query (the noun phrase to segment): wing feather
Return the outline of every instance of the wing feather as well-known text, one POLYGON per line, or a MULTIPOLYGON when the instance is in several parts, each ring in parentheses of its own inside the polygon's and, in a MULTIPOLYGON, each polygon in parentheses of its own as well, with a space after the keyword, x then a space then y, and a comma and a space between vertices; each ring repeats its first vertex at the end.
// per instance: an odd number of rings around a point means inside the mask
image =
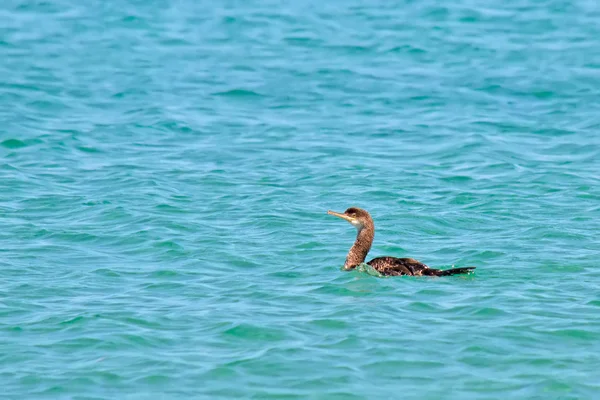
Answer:
POLYGON ((427 275, 429 268, 428 266, 414 259, 410 258, 382 257, 377 257, 367 263, 383 275, 395 276, 402 275, 409 275, 413 276, 418 275, 427 275))

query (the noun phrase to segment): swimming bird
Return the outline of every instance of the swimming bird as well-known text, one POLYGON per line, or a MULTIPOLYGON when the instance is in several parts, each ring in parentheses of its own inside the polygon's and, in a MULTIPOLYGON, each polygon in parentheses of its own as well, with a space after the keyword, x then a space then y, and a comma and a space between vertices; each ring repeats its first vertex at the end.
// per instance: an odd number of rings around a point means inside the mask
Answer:
MULTIPOLYGON (((329 210, 328 214, 344 219, 356 227, 358 233, 355 241, 348 253, 344 266, 344 270, 350 270, 355 268, 359 265, 364 262, 373 242, 375 230, 373 221, 370 215, 366 210, 354 207, 347 209, 344 213, 340 213, 329 210)), ((470 273, 476 267, 467 267, 455 268, 444 270, 430 268, 426 265, 412 258, 400 258, 384 256, 375 258, 366 263, 383 275, 392 276, 404 275, 419 276, 445 276, 470 273)))

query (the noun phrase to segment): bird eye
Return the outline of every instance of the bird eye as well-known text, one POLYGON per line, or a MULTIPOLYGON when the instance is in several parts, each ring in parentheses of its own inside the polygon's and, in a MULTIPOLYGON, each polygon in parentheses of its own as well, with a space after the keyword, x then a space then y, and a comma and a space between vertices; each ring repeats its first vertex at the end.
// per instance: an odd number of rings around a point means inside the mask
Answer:
POLYGON ((356 213, 352 213, 351 216, 352 217, 356 217, 356 213))

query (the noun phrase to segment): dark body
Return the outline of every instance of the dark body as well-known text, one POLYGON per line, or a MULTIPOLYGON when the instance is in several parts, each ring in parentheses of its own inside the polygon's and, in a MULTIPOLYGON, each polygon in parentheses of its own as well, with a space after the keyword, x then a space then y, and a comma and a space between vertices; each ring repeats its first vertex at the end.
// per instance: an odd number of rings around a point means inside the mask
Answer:
POLYGON ((476 268, 473 267, 457 268, 446 270, 433 269, 422 263, 412 258, 400 258, 385 256, 376 258, 366 263, 383 275, 392 276, 408 275, 415 276, 443 276, 467 273, 476 268))

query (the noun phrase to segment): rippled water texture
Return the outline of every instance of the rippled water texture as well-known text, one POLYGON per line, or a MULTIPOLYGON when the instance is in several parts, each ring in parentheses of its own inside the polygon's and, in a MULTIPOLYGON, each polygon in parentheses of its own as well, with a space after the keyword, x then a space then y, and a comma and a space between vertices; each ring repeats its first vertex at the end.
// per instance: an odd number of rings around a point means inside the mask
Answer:
POLYGON ((356 399, 600 399, 600 2, 588 0, 562 1, 408 1, 148 1, 4 0, 0 6, 0 383, 5 399, 187 399, 191 398, 356 399), (366 270, 344 272, 340 270, 356 231, 325 212, 360 205, 372 213, 378 230, 370 256, 412 256, 434 267, 477 266, 475 275, 444 278, 378 277, 366 270))

